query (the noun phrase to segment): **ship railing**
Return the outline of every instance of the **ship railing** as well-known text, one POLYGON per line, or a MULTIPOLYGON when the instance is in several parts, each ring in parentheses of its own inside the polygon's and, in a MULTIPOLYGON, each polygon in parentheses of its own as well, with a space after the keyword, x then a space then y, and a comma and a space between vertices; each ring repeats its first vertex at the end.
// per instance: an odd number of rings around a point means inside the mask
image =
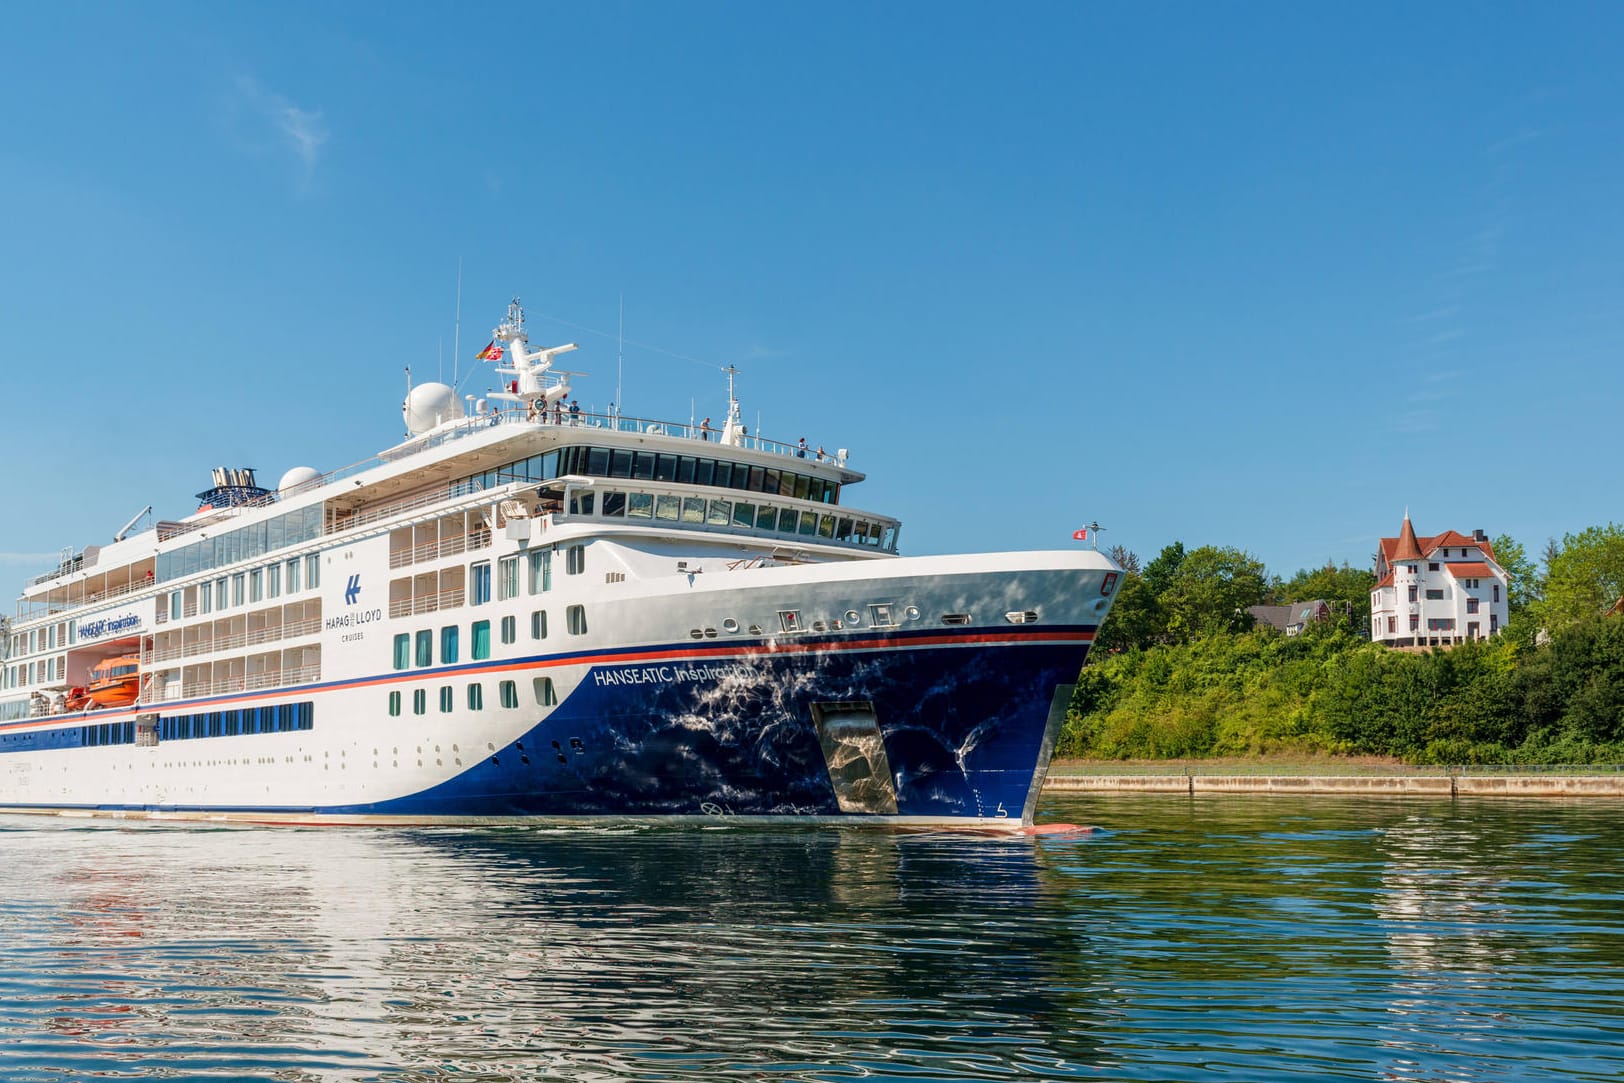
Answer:
POLYGON ((388 566, 396 568, 491 546, 492 536, 490 530, 477 530, 459 535, 420 544, 410 548, 391 552, 388 566))
POLYGON ((465 600, 465 589, 444 590, 438 593, 393 600, 389 604, 389 617, 411 616, 437 612, 441 610, 461 607, 465 600))
POLYGON ((347 531, 409 512, 442 503, 449 499, 469 495, 483 490, 477 482, 439 487, 430 492, 388 503, 371 506, 352 514, 340 517, 330 524, 325 533, 330 534, 347 531))
MULTIPOLYGON (((707 428, 702 422, 682 422, 630 416, 619 413, 538 412, 533 418, 526 409, 512 408, 477 416, 473 420, 484 424, 516 422, 596 429, 644 435, 661 435, 704 442, 720 443, 723 426, 714 423, 707 428)), ((739 446, 754 450, 812 461, 837 462, 837 454, 824 451, 820 459, 817 445, 809 446, 752 435, 743 435, 739 446)))
POLYGON ((186 682, 182 690, 182 698, 229 694, 299 684, 311 683, 320 679, 321 666, 317 663, 282 669, 263 671, 251 674, 238 674, 211 680, 201 680, 186 682))
POLYGON ((146 662, 154 665, 175 660, 309 635, 319 633, 321 629, 321 618, 306 618, 248 632, 235 632, 200 641, 155 649, 146 655, 146 662))
POLYGON ((96 591, 85 591, 77 596, 58 601, 38 602, 19 601, 17 608, 17 620, 28 620, 92 606, 97 606, 118 600, 130 595, 150 590, 154 584, 152 580, 134 582, 96 591))

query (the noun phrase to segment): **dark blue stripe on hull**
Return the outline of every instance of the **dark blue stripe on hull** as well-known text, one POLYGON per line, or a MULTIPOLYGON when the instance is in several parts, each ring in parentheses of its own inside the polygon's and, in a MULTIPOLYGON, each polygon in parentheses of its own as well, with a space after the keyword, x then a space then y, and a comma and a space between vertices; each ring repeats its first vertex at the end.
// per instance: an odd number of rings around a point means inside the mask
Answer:
POLYGON ((452 780, 416 795, 384 802, 315 809, 321 813, 421 816, 657 815, 715 812, 748 815, 841 815, 814 715, 814 704, 871 703, 894 781, 898 816, 1019 818, 1034 775, 1055 687, 1075 681, 1088 650, 1085 642, 1053 644, 1011 644, 758 656, 741 661, 646 663, 594 667, 567 700, 519 739, 452 780))

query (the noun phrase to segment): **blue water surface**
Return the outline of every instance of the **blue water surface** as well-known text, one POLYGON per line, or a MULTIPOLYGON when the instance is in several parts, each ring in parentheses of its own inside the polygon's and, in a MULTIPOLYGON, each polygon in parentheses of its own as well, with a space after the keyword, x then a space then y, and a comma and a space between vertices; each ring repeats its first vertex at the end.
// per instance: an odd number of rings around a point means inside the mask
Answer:
POLYGON ((4 1083, 150 1078, 303 1081, 734 1079, 755 1080, 1614 1080, 1624 1077, 1624 803, 1249 796, 1046 798, 1039 819, 1093 825, 1091 832, 1033 838, 817 827, 562 825, 503 829, 277 829, 154 825, 28 817, 0 817, 0 1076, 4 1083))

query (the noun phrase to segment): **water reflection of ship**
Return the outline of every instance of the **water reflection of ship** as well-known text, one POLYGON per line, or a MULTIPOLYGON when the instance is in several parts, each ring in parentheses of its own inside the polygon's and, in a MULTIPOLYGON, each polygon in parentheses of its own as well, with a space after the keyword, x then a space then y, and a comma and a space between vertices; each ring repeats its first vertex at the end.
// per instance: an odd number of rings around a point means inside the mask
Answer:
POLYGON ((130 1043, 182 1043, 199 1056, 288 1056, 290 1070, 434 1063, 455 1070, 623 1077, 649 1071, 657 1054, 676 1076, 721 1058, 759 1065, 886 1054, 884 1034, 902 1027, 930 1046, 930 1028, 952 1026, 954 1043, 985 1039, 1004 1056, 1093 1059, 1087 1031, 1066 1032, 1091 1008, 1058 990, 1098 986, 1071 924, 1055 918, 1059 892, 1038 844, 1025 840, 792 830, 573 830, 562 832, 291 833, 272 837, 229 832, 133 832, 141 860, 84 859, 78 873, 93 870, 110 919, 74 929, 75 949, 119 953, 130 968, 130 933, 141 932, 139 973, 76 991, 91 1016, 114 1003, 135 1005, 115 1026, 130 1043), (107 887, 114 866, 122 886, 107 887))

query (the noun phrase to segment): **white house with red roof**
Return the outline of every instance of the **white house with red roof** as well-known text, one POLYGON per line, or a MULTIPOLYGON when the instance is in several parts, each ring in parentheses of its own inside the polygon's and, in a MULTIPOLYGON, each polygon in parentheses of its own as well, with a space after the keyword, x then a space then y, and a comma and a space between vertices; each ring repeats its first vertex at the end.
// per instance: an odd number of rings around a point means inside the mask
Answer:
POLYGON ((1494 635, 1505 625, 1508 614, 1508 575, 1496 561, 1490 541, 1481 529, 1468 536, 1452 530, 1430 537, 1417 537, 1407 513, 1398 537, 1381 537, 1375 570, 1377 581, 1371 592, 1371 639, 1392 646, 1446 646, 1494 635))

